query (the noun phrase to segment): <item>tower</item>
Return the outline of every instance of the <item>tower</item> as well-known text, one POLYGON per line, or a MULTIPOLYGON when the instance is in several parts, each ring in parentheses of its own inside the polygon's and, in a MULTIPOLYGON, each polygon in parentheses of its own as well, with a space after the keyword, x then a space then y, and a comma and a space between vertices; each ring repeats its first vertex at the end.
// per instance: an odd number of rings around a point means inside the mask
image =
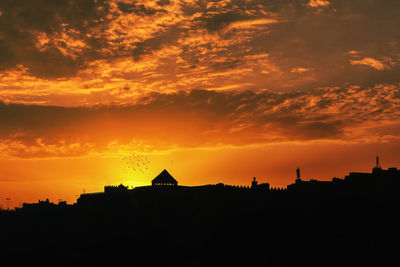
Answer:
POLYGON ((257 180, 256 182, 256 177, 253 177, 253 180, 251 186, 252 188, 256 188, 258 184, 257 180))
POLYGON ((377 156, 376 159, 376 165, 373 169, 373 171, 372 169, 373 173, 376 173, 381 171, 381 169, 382 171, 381 166, 379 162, 379 156, 377 156))
POLYGON ((298 183, 302 181, 301 178, 300 172, 300 168, 298 167, 296 170, 296 178, 295 182, 298 183))

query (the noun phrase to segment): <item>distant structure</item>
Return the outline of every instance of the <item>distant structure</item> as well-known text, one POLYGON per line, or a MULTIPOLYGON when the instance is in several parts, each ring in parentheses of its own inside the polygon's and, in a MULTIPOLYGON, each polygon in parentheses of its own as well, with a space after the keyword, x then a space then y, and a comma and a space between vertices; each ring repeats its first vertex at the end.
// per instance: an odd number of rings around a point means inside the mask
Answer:
POLYGON ((165 168, 161 173, 152 180, 152 186, 177 186, 178 184, 177 180, 169 174, 169 173, 165 168))
POLYGON ((256 177, 253 177, 253 180, 251 186, 252 188, 256 188, 258 184, 257 180, 256 182, 256 177))
POLYGON ((377 171, 382 170, 381 166, 379 162, 379 156, 377 156, 376 159, 376 165, 373 169, 373 171, 377 171))
POLYGON ((386 170, 382 168, 379 161, 379 157, 377 155, 376 160, 376 166, 373 168, 371 173, 351 172, 345 177, 344 181, 355 190, 360 191, 367 191, 365 190, 381 193, 387 192, 388 193, 396 191, 400 185, 400 170, 394 167, 391 167, 386 170))
POLYGON ((296 170, 296 178, 295 182, 297 183, 301 183, 302 182, 301 178, 300 169, 299 166, 296 170))
POLYGON ((372 173, 355 172, 351 172, 343 179, 334 177, 331 181, 320 181, 313 179, 306 181, 301 179, 300 174, 300 170, 298 167, 296 171, 297 177, 295 183, 288 185, 287 189, 292 192, 309 193, 333 193, 350 194, 359 193, 383 196, 386 195, 395 195, 400 185, 400 170, 394 167, 389 168, 386 170, 382 169, 378 155, 376 158, 376 164, 372 169, 372 173))
POLYGON ((117 205, 136 205, 132 203, 143 201, 146 197, 152 201, 164 201, 166 198, 174 196, 186 197, 189 199, 208 199, 208 197, 214 198, 220 196, 227 196, 232 194, 236 194, 250 196, 259 196, 267 192, 283 192, 287 190, 283 188, 270 188, 269 183, 259 183, 253 176, 250 186, 227 185, 222 183, 193 186, 186 186, 178 185, 178 181, 165 169, 154 178, 149 186, 141 186, 130 189, 122 184, 115 186, 104 186, 104 192, 87 193, 81 194, 77 201, 77 206, 95 209, 101 209, 108 206, 117 205))
POLYGON ((23 204, 22 208, 16 208, 16 210, 32 211, 45 210, 53 210, 59 208, 67 208, 72 207, 74 206, 66 203, 68 202, 61 200, 60 199, 58 204, 56 204, 54 203, 49 201, 48 197, 46 200, 40 200, 36 203, 23 203, 23 204))
MULTIPOLYGON (((76 206, 85 208, 100 209, 107 207, 120 207, 139 206, 144 202, 149 201, 153 203, 160 201, 160 203, 168 199, 180 200, 185 198, 189 199, 205 201, 220 198, 236 196, 242 198, 252 197, 286 195, 314 197, 319 196, 327 197, 332 196, 360 196, 367 195, 382 198, 386 198, 398 195, 398 190, 400 187, 400 172, 397 168, 391 167, 386 170, 382 169, 379 161, 379 157, 376 157, 376 164, 372 169, 372 173, 351 172, 343 179, 334 177, 332 180, 319 181, 314 179, 302 179, 300 168, 296 168, 296 181, 285 188, 270 187, 269 183, 259 183, 255 176, 251 180, 251 186, 228 185, 223 183, 192 186, 186 186, 178 185, 178 181, 165 169, 151 181, 151 185, 136 187, 131 189, 121 184, 117 186, 105 186, 103 192, 81 194, 77 201, 76 206)), ((35 208, 40 208, 45 209, 59 207, 71 207, 67 203, 62 201, 57 205, 46 200, 31 204, 23 203, 23 209, 27 210, 35 208)))
POLYGON ((257 182, 256 177, 253 177, 253 180, 251 184, 251 189, 255 190, 257 189, 259 191, 268 191, 270 190, 270 186, 269 183, 264 183, 258 184, 258 180, 257 182))
POLYGON ((128 190, 128 187, 121 184, 118 186, 105 186, 104 188, 104 192, 107 193, 124 192, 128 190))

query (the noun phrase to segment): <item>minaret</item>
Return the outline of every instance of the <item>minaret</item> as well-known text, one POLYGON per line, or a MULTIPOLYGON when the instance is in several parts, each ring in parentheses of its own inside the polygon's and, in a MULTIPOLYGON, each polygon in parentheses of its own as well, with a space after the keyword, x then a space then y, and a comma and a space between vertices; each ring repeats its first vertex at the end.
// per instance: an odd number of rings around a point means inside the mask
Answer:
POLYGON ((379 156, 377 156, 376 159, 376 165, 373 169, 373 173, 376 172, 377 172, 381 171, 381 167, 379 161, 379 156))
POLYGON ((302 181, 301 178, 300 172, 300 168, 298 167, 296 170, 296 178, 295 182, 298 183, 302 181))

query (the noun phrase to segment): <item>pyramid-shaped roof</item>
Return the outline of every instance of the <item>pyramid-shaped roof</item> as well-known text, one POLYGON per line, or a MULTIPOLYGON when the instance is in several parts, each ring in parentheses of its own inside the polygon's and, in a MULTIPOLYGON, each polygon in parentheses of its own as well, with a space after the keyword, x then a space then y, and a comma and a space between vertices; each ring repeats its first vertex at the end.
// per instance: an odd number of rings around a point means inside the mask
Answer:
POLYGON ((170 174, 165 168, 161 173, 152 180, 152 184, 176 184, 178 183, 170 174))

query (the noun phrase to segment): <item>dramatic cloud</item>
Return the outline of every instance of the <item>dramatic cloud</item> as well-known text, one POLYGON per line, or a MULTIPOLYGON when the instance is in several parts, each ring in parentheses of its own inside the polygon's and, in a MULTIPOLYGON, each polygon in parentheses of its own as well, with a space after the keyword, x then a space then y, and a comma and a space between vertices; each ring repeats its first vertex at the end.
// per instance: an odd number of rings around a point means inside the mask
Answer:
POLYGON ((324 87, 357 85, 362 87, 378 84, 395 84, 399 82, 400 37, 397 30, 400 23, 400 18, 396 12, 400 7, 399 1, 389 0, 384 3, 378 0, 362 1, 293 0, 271 1, 252 0, 196 1, 182 1, 63 0, 57 1, 43 0, 17 1, 5 0, 0 2, 0 83, 2 101, 57 105, 90 105, 102 103, 131 103, 149 92, 168 93, 194 89, 295 91, 324 87))
POLYGON ((11 155, 81 155, 89 152, 106 151, 119 147, 152 149, 224 145, 242 145, 311 140, 332 140, 336 142, 375 142, 393 138, 397 123, 400 68, 399 1, 346 1, 302 0, 263 1, 259 0, 190 1, 64 0, 57 1, 43 0, 5 1, 0 1, 0 88, 1 114, 0 129, 2 149, 11 155), (378 123, 385 124, 375 128, 378 123))
POLYGON ((364 65, 369 66, 376 69, 381 71, 387 68, 381 61, 371 58, 366 57, 359 60, 352 60, 350 61, 352 65, 364 65))
POLYGON ((296 73, 301 73, 310 71, 310 69, 308 68, 304 68, 298 67, 300 68, 294 68, 290 71, 296 73))
POLYGON ((308 4, 307 5, 307 6, 315 8, 321 7, 325 7, 330 5, 330 1, 324 0, 310 0, 308 4))
POLYGON ((113 152, 121 150, 133 150, 150 151, 168 149, 179 147, 240 146, 288 142, 299 142, 317 140, 342 143, 363 143, 386 142, 398 138, 400 101, 399 87, 381 85, 370 88, 351 87, 347 88, 329 88, 307 92, 281 93, 274 93, 266 91, 256 93, 251 91, 237 92, 225 92, 198 90, 168 94, 153 93, 141 98, 135 105, 120 106, 76 107, 67 108, 50 106, 36 106, 16 104, 0 104, 0 124, 1 148, 3 155, 30 157, 75 156, 98 152, 113 152))
POLYGON ((0 70, 6 70, 21 65, 29 69, 30 73, 37 77, 53 78, 75 76, 78 70, 85 66, 85 61, 90 60, 91 56, 96 49, 98 43, 102 42, 101 35, 94 36, 94 32, 101 32, 101 25, 108 20, 104 15, 108 12, 105 1, 92 1, 88 0, 80 1, 61 0, 57 1, 42 0, 26 1, 12 1, 6 0, 0 2, 0 9, 4 11, 0 19, 0 70))
POLYGON ((240 146, 245 145, 316 140, 340 142, 383 142, 396 137, 398 110, 400 37, 397 31, 400 19, 395 11, 399 8, 399 1, 334 1, 309 0, 258 1, 229 0, 221 1, 179 1, 65 0, 57 1, 43 0, 17 1, 0 1, 0 81, 1 119, 0 123, 1 149, 5 154, 24 157, 83 155, 88 153, 137 148, 150 150, 183 147, 230 145, 240 146))

